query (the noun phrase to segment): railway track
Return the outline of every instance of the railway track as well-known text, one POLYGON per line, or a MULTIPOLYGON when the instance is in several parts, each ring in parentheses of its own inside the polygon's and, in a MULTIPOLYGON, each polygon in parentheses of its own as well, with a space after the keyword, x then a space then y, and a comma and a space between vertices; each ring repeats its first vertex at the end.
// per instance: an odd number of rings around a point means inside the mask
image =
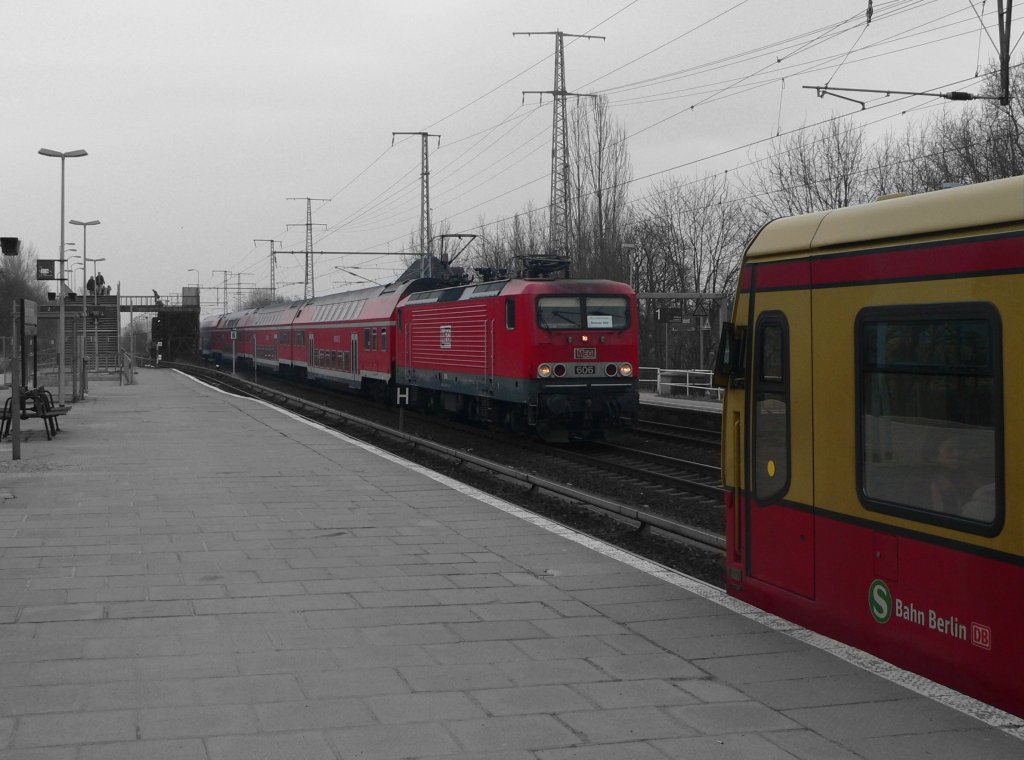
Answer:
POLYGON ((718 446, 720 442, 720 432, 716 430, 708 430, 700 428, 650 420, 641 420, 637 423, 636 431, 644 435, 653 436, 672 442, 703 446, 718 446))
POLYGON ((588 461, 605 468, 610 468, 625 475, 652 481, 690 493, 705 495, 714 498, 721 498, 723 494, 721 486, 721 471, 719 466, 707 464, 614 444, 597 444, 579 452, 567 452, 581 461, 588 461))
MULTIPOLYGON (((408 459, 413 451, 453 463, 463 476, 468 468, 476 473, 474 485, 507 499, 510 482, 531 492, 541 491, 628 525, 633 532, 664 534, 719 556, 723 550, 720 477, 715 467, 622 447, 594 445, 585 452, 550 446, 540 447, 534 442, 409 413, 404 415, 354 397, 297 386, 281 389, 283 382, 258 384, 199 365, 177 364, 172 366, 236 393, 257 397, 360 438, 372 438, 376 446, 390 440, 392 448, 408 459), (354 400, 357 413, 345 412, 337 406, 349 407, 354 400), (331 404, 319 403, 325 397, 331 404)), ((529 501, 515 499, 522 507, 531 508, 529 501)), ((713 575, 709 580, 721 584, 721 580, 713 575)))

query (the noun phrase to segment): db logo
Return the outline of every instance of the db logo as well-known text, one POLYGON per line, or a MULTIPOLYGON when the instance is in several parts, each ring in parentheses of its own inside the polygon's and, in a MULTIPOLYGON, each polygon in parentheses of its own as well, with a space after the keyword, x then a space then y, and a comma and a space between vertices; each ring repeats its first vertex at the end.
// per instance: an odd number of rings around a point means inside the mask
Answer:
POLYGON ((972 622, 971 625, 971 643, 976 646, 986 650, 991 650, 992 646, 992 633, 990 628, 984 625, 972 622))

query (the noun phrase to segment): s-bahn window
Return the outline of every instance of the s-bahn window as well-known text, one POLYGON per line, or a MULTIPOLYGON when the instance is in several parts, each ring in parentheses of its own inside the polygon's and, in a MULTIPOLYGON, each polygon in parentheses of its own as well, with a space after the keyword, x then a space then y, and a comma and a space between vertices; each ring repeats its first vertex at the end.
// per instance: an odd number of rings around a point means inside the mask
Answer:
POLYGON ((569 329, 624 329, 628 324, 629 305, 626 297, 616 296, 540 296, 537 301, 538 323, 541 328, 550 330, 569 329))
POLYGON ((387 327, 382 327, 380 331, 380 351, 387 351, 387 327))
POLYGON ((364 349, 368 351, 371 347, 371 333, 369 328, 364 328, 364 349))
POLYGON ((753 483, 755 500, 765 502, 781 498, 789 488, 789 428, 788 327, 785 317, 781 312, 765 312, 758 318, 755 335, 755 355, 753 441, 753 483))
POLYGON ((371 350, 377 350, 378 340, 378 328, 372 328, 371 333, 371 350))
POLYGON ((998 534, 1003 518, 1003 466, 1001 323, 997 310, 989 304, 944 304, 864 309, 857 318, 858 481, 862 502, 869 509, 985 535, 998 534))
POLYGON ((511 298, 506 298, 505 305, 506 327, 509 331, 515 328, 515 301, 511 298))

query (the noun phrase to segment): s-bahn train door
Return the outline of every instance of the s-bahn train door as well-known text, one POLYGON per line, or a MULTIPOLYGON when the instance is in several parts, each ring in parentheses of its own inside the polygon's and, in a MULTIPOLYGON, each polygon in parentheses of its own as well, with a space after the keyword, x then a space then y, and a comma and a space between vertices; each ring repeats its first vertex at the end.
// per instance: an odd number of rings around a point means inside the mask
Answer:
POLYGON ((815 542, 812 444, 813 436, 811 358, 811 303, 809 285, 810 262, 787 262, 783 265, 761 264, 751 266, 747 333, 750 338, 746 364, 744 446, 744 482, 739 515, 745 535, 745 576, 812 598, 814 594, 814 552, 815 542), (759 274, 765 282, 770 271, 771 289, 758 290, 759 274))

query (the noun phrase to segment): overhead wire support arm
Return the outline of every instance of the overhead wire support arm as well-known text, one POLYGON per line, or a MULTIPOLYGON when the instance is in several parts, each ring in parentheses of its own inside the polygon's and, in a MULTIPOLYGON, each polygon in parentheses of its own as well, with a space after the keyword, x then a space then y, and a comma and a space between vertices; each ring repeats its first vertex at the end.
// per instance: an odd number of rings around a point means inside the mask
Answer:
POLYGON ((451 264, 467 249, 474 239, 478 237, 476 234, 462 233, 447 233, 437 236, 437 239, 441 241, 441 261, 445 263, 451 264), (461 247, 451 256, 447 256, 445 249, 445 244, 448 239, 456 239, 461 247))
MULTIPOLYGON (((316 255, 360 255, 383 256, 408 256, 409 252, 363 251, 354 250, 350 251, 310 251, 316 255)), ((294 254, 296 255, 305 253, 305 251, 293 251, 279 250, 275 253, 282 254, 294 254)))
MULTIPOLYGON (((998 95, 983 95, 959 91, 943 93, 881 89, 833 87, 828 84, 806 86, 802 88, 815 90, 819 99, 827 95, 859 104, 863 111, 866 107, 865 103, 850 97, 835 94, 839 92, 851 92, 875 94, 933 97, 954 101, 994 100, 1007 107, 1010 102, 1010 82, 1011 28, 1013 0, 997 0, 999 71, 998 95)), ((871 5, 869 1, 867 23, 871 22, 871 5)), ((983 23, 981 15, 974 9, 979 19, 983 23)))
POLYGON ((866 106, 864 102, 848 97, 835 94, 839 92, 853 92, 875 94, 881 94, 886 96, 897 95, 936 97, 954 101, 987 100, 1001 100, 1001 96, 988 96, 959 91, 954 91, 946 93, 939 92, 909 91, 880 89, 832 87, 827 85, 804 85, 803 89, 814 89, 819 98, 828 95, 860 104, 863 110, 866 106))

